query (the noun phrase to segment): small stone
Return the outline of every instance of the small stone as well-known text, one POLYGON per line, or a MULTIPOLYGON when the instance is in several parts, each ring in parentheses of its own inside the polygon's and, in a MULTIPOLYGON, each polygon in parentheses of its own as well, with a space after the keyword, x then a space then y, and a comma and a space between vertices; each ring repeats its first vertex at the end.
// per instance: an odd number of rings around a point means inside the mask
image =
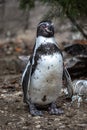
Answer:
POLYGON ((23 129, 26 130, 29 128, 27 126, 23 126, 23 129))
POLYGON ((30 116, 32 115, 28 114, 28 118, 32 117, 30 116))
POLYGON ((40 119, 40 116, 36 116, 38 117, 32 117, 37 120, 38 119, 40 119))
POLYGON ((57 124, 62 125, 62 123, 60 122, 57 124))
POLYGON ((60 119, 59 118, 55 118, 54 121, 60 121, 60 119))
POLYGON ((20 106, 16 106, 18 107, 15 109, 20 110, 20 106))
POLYGON ((3 115, 4 111, 1 110, 0 111, 3 115))
POLYGON ((37 125, 34 127, 39 128, 40 128, 40 125, 37 125))
POLYGON ((63 128, 61 129, 65 128, 65 125, 63 125, 59 126, 60 129, 63 128))
POLYGON ((77 124, 77 126, 84 127, 86 127, 87 125, 87 124, 77 124))
POLYGON ((42 122, 38 120, 39 121, 34 122, 37 124, 40 124, 42 122))
POLYGON ((12 122, 8 122, 8 125, 12 125, 12 122))

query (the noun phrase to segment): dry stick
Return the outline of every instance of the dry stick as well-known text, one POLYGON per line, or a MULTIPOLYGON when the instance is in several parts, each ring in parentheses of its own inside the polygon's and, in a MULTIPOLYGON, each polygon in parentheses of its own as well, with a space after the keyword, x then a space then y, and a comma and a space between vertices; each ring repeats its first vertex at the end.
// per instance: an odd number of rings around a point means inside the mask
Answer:
POLYGON ((86 40, 87 38, 87 34, 85 34, 85 32, 83 30, 73 17, 71 17, 67 12, 67 16, 70 20, 77 28, 82 34, 83 35, 86 40))

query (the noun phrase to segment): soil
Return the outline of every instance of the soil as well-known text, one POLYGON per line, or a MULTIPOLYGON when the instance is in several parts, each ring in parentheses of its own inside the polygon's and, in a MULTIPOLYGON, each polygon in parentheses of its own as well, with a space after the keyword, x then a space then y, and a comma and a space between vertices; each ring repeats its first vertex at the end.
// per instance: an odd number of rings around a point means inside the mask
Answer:
MULTIPOLYGON (((15 56, 20 55, 12 52, 12 54, 9 53, 9 55, 5 54, 7 52, 3 52, 1 57, 0 60, 0 64, 1 68, 0 73, 0 130, 87 130, 87 103, 83 101, 78 109, 77 102, 71 103, 71 100, 70 100, 64 95, 60 97, 59 98, 57 102, 57 106, 61 107, 64 111, 64 114, 56 116, 57 115, 49 115, 49 113, 45 110, 43 110, 44 114, 42 117, 38 116, 34 117, 30 115, 28 106, 27 105, 23 103, 23 97, 21 85, 21 76, 22 74, 19 66, 17 69, 18 62, 11 62, 17 60, 17 57, 15 56), (19 68, 19 72, 18 70, 19 68), (13 59, 15 60, 12 60, 13 59)), ((18 51, 17 49, 16 51, 18 51)))

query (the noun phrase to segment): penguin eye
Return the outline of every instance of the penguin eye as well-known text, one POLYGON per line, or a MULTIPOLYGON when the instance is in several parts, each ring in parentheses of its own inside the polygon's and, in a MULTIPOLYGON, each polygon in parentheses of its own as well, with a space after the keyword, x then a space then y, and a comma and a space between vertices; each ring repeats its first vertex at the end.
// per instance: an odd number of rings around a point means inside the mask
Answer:
POLYGON ((44 28, 46 28, 46 25, 44 24, 41 26, 44 28))

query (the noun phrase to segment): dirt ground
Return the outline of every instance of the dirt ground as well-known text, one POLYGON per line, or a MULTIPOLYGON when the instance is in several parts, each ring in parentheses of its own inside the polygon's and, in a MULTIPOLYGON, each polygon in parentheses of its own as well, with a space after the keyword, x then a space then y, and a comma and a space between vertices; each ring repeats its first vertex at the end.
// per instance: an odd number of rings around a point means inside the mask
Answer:
MULTIPOLYGON (((64 110, 64 114, 58 116, 54 115, 49 115, 48 112, 43 110, 44 112, 44 114, 41 118, 40 116, 32 117, 29 112, 28 106, 27 105, 23 103, 23 98, 21 85, 20 80, 21 82, 21 71, 18 71, 19 68, 16 68, 18 64, 15 63, 17 54, 14 54, 12 50, 12 54, 9 53, 7 56, 6 51, 5 49, 2 54, 0 60, 0 130, 87 130, 87 104, 86 102, 82 102, 80 107, 78 108, 76 103, 75 101, 72 105, 70 100, 65 97, 67 96, 63 96, 58 99, 57 104, 59 106, 64 110)), ((17 47, 16 51, 20 52, 17 47)))

